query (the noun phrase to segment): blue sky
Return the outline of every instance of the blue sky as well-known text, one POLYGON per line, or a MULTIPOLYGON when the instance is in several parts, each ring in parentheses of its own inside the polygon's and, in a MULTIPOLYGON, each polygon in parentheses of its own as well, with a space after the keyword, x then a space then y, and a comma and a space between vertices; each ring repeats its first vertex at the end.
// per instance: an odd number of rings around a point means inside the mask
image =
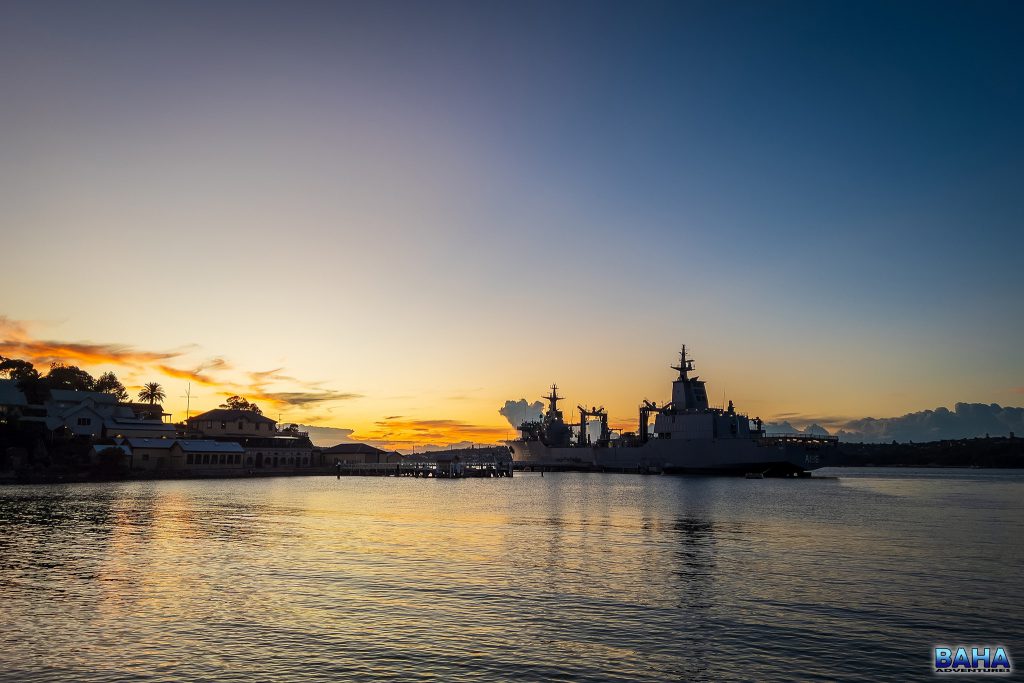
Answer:
POLYGON ((1024 386, 1022 276, 1024 53, 1020 2, 366 3, 31 3, 5 3, 0 24, 0 224, 7 245, 34 256, 8 262, 0 275, 0 315, 34 324, 37 336, 122 343, 146 350, 192 346, 255 372, 273 364, 363 399, 317 415, 338 428, 370 424, 376 415, 405 414, 499 425, 503 400, 540 393, 553 378, 588 402, 605 402, 629 418, 638 399, 665 390, 664 366, 682 340, 692 344, 706 371, 750 412, 855 416, 897 414, 965 401, 1017 403, 1024 386), (388 397, 424 395, 475 397, 427 408, 388 397), (269 324, 235 301, 241 294, 288 324, 269 324))

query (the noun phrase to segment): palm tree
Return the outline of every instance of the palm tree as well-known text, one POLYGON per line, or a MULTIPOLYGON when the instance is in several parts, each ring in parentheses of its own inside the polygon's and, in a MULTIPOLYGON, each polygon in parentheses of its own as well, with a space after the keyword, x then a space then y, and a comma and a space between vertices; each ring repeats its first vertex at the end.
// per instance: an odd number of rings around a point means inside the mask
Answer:
POLYGON ((145 401, 152 405, 165 399, 166 397, 165 393, 161 385, 155 382, 151 382, 145 384, 139 393, 139 398, 141 401, 145 401))

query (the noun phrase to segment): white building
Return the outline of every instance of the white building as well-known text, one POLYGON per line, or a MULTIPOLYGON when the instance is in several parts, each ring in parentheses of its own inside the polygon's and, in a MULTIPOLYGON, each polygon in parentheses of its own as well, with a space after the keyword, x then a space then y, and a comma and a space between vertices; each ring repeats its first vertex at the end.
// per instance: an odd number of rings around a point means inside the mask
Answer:
POLYGON ((152 417, 150 411, 137 411, 130 405, 120 404, 114 396, 106 393, 55 389, 50 391, 50 398, 46 403, 46 425, 51 431, 66 428, 72 435, 93 438, 127 438, 131 437, 172 438, 176 435, 174 425, 152 417))

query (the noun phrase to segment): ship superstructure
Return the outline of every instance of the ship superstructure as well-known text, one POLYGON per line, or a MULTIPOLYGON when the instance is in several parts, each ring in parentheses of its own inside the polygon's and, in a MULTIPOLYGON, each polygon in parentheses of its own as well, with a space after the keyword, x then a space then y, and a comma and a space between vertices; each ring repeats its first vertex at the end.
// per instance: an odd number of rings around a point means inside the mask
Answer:
POLYGON ((563 399, 554 384, 546 397, 549 405, 540 420, 523 423, 520 427, 522 438, 509 443, 516 466, 526 468, 644 471, 778 475, 802 474, 827 464, 836 445, 835 437, 798 434, 769 435, 764 432, 762 420, 737 412, 731 400, 723 408, 709 405, 705 382, 695 375, 694 362, 683 345, 678 365, 669 366, 679 374, 672 384, 672 399, 662 405, 644 399, 640 406, 637 431, 614 435, 608 426, 608 413, 603 407, 578 406, 579 423, 566 423, 557 403, 563 399), (599 421, 600 429, 595 438, 590 429, 593 420, 599 421))

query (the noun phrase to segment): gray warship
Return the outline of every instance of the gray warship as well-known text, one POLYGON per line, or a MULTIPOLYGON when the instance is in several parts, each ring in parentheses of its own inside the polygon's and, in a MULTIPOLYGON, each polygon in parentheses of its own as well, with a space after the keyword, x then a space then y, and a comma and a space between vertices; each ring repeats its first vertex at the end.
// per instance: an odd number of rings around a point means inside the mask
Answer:
POLYGON ((810 471, 828 465, 833 459, 837 444, 837 437, 802 434, 766 434, 760 417, 751 418, 736 411, 731 400, 725 408, 710 407, 704 381, 694 374, 694 360, 688 356, 685 344, 680 354, 680 364, 669 366, 679 374, 672 384, 672 401, 661 405, 645 400, 640 404, 638 431, 615 434, 609 429, 607 411, 602 407, 578 406, 580 422, 566 423, 557 403, 562 399, 555 384, 547 397, 548 407, 539 420, 525 422, 519 426, 522 437, 508 442, 516 469, 605 471, 677 474, 721 474, 753 477, 790 476, 809 476, 810 471), (587 429, 592 421, 600 422, 600 434, 595 442, 587 429))

